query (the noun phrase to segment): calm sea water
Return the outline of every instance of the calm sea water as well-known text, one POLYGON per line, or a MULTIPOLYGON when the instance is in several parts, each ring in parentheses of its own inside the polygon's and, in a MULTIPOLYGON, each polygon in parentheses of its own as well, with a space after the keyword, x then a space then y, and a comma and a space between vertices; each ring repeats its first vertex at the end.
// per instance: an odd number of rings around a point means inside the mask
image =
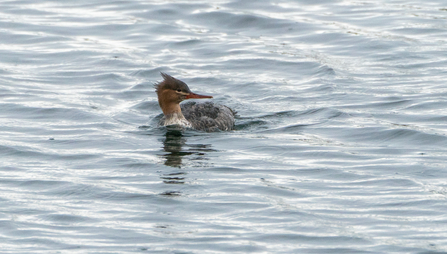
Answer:
POLYGON ((235 1, 40 1, 0 1, 0 253, 407 253, 447 253, 447 3, 443 0, 413 1, 391 0, 235 1), (161 79, 160 70, 187 82, 193 92, 214 95, 214 101, 238 110, 236 131, 209 133, 156 126, 161 113, 152 85, 161 79))

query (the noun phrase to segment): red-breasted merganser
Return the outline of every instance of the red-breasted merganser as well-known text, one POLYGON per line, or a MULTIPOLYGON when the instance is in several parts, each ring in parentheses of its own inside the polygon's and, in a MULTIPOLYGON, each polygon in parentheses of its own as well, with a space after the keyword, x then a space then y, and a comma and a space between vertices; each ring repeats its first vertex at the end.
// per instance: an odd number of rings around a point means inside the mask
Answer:
POLYGON ((173 125, 179 125, 181 126, 209 132, 214 131, 223 131, 232 130, 234 127, 235 119, 234 121, 235 112, 226 106, 220 105, 214 105, 212 102, 200 103, 191 102, 180 105, 183 100, 191 99, 214 98, 211 96, 201 95, 193 93, 185 83, 165 73, 161 73, 164 80, 154 85, 158 96, 158 101, 164 115, 159 124, 162 126, 173 125))

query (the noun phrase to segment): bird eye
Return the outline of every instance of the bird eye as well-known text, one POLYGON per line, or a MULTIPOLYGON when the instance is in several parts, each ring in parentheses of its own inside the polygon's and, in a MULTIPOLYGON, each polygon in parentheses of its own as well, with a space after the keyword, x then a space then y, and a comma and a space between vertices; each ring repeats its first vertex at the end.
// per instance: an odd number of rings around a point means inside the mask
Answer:
POLYGON ((181 92, 181 89, 178 89, 175 91, 180 92, 181 92))

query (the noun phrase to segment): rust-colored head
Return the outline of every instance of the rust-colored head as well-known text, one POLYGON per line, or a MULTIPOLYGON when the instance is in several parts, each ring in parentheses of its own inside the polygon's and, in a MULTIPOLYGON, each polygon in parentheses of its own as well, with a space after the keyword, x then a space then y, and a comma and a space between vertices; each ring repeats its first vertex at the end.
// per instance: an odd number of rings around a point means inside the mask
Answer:
POLYGON ((214 98, 211 96, 201 95, 193 93, 189 88, 184 82, 164 73, 160 73, 164 79, 164 80, 156 84, 155 86, 159 104, 165 115, 170 114, 177 112, 181 112, 180 109, 179 103, 184 100, 189 99, 214 98))

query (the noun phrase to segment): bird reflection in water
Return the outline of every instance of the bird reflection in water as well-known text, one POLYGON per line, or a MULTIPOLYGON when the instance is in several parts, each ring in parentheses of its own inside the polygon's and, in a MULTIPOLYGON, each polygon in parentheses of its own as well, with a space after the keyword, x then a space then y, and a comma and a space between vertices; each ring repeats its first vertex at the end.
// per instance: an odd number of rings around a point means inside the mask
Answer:
MULTIPOLYGON (((166 153, 159 156, 164 159, 164 163, 166 166, 175 167, 181 169, 185 164, 197 167, 210 166, 208 162, 209 158, 207 157, 207 153, 215 151, 216 150, 210 148, 211 144, 187 144, 187 140, 183 133, 181 128, 173 126, 166 126, 167 130, 164 141, 162 141, 163 145, 163 149, 166 153), (184 160, 187 160, 186 164, 184 160)), ((171 173, 165 174, 161 177, 164 183, 169 184, 184 184, 187 172, 181 171, 171 173)))
POLYGON ((178 130, 170 126, 167 130, 165 137, 163 141, 163 148, 166 154, 161 155, 165 160, 164 164, 167 166, 176 167, 182 167, 182 157, 193 154, 192 152, 182 151, 183 147, 186 143, 186 138, 182 134, 181 130, 178 130))

